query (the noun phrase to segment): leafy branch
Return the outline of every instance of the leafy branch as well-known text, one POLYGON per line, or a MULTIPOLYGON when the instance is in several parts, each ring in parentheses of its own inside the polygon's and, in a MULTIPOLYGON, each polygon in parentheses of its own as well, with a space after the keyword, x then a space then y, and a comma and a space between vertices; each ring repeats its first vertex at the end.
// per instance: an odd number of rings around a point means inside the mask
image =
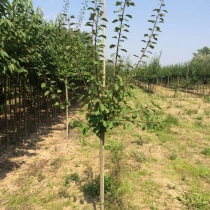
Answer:
POLYGON ((141 41, 146 43, 146 46, 141 50, 142 54, 140 57, 136 55, 133 56, 140 58, 135 67, 137 69, 142 61, 142 59, 145 57, 149 57, 146 55, 146 51, 147 52, 151 54, 153 53, 150 51, 148 51, 148 48, 154 49, 154 45, 157 44, 158 38, 157 39, 158 34, 154 32, 161 32, 160 28, 161 27, 157 26, 159 20, 159 23, 164 23, 164 19, 162 18, 166 15, 163 13, 167 13, 167 11, 162 9, 164 6, 165 8, 164 0, 160 0, 160 7, 153 10, 154 11, 158 14, 150 16, 156 18, 152 20, 148 20, 148 22, 152 22, 150 23, 154 24, 152 28, 149 28, 149 31, 151 31, 150 35, 148 34, 144 34, 144 37, 148 37, 148 41, 143 40, 141 41))

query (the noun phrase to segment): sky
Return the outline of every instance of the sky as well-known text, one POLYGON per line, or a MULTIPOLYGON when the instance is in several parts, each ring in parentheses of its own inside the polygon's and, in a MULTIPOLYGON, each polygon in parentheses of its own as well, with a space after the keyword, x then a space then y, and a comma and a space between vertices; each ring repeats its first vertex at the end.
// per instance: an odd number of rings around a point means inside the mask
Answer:
MULTIPOLYGON (((158 25, 162 31, 159 35, 157 45, 155 45, 155 49, 152 50, 153 54, 150 58, 159 55, 162 50, 160 62, 163 65, 167 65, 186 62, 191 60, 194 52, 203 47, 206 46, 210 47, 210 0, 165 0, 165 8, 168 12, 164 18, 165 19, 164 23, 158 25)), ((144 34, 149 33, 148 29, 153 25, 147 21, 151 19, 151 15, 154 14, 153 9, 158 7, 160 0, 133 0, 135 7, 130 7, 126 9, 126 14, 130 14, 133 18, 129 22, 130 25, 129 34, 124 34, 129 38, 123 43, 123 47, 129 52, 123 56, 128 56, 134 64, 137 60, 133 55, 141 55, 141 48, 146 46, 141 40, 144 39, 144 34)), ((34 7, 41 7, 44 14, 44 18, 47 20, 55 20, 58 14, 63 12, 64 0, 33 0, 34 7)), ((117 25, 111 22, 116 18, 116 14, 112 11, 116 10, 116 9, 114 0, 106 0, 107 4, 107 17, 108 21, 107 30, 107 58, 114 51, 109 49, 109 45, 115 44, 116 40, 111 38, 115 36, 114 29, 117 25)), ((73 15, 77 18, 83 5, 84 0, 69 0, 70 3, 67 15, 69 16, 73 15)), ((90 30, 84 26, 89 17, 89 10, 86 10, 83 23, 80 30, 90 30)), ((88 2, 89 6, 92 6, 91 1, 88 2)))

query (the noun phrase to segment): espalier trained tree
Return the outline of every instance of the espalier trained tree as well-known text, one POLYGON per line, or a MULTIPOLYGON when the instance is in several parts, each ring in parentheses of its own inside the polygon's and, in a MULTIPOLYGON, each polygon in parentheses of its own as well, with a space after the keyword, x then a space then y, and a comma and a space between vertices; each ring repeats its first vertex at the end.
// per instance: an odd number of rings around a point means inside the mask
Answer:
POLYGON ((159 8, 153 10, 156 14, 152 15, 153 19, 148 21, 153 24, 153 28, 149 28, 150 33, 143 35, 149 39, 147 40, 141 40, 146 43, 146 47, 142 48, 140 56, 135 56, 139 58, 137 64, 132 67, 125 63, 120 53, 121 51, 126 52, 128 51, 122 47, 121 43, 127 39, 126 35, 129 31, 129 26, 128 21, 132 16, 126 13, 126 9, 136 5, 131 0, 117 1, 115 2, 117 9, 115 12, 118 16, 111 22, 117 24, 115 31, 116 35, 112 38, 116 40, 116 43, 110 45, 110 48, 115 49, 115 53, 112 54, 113 59, 110 63, 112 72, 109 72, 109 78, 106 74, 105 67, 106 57, 105 52, 106 44, 105 39, 107 38, 105 31, 107 19, 105 15, 106 11, 106 1, 97 0, 91 1, 93 6, 88 8, 90 15, 89 21, 86 25, 91 27, 92 31, 87 37, 88 41, 88 49, 92 52, 93 58, 91 61, 90 71, 86 81, 85 80, 87 94, 80 98, 86 111, 86 122, 78 122, 75 118, 72 122, 72 124, 79 125, 85 134, 90 127, 100 140, 100 209, 104 210, 104 148, 106 133, 110 130, 120 126, 124 126, 124 128, 130 128, 131 124, 140 125, 144 128, 148 125, 148 122, 152 122, 154 126, 158 123, 158 117, 153 115, 153 110, 149 107, 139 106, 137 111, 134 111, 129 105, 129 101, 134 97, 132 90, 131 80, 142 60, 146 55, 147 52, 152 53, 148 50, 153 48, 157 41, 158 32, 161 32, 157 22, 163 22, 164 13, 168 11, 163 10, 164 5, 164 0, 160 0, 159 8), (125 67, 132 68, 134 69, 123 74, 125 67))

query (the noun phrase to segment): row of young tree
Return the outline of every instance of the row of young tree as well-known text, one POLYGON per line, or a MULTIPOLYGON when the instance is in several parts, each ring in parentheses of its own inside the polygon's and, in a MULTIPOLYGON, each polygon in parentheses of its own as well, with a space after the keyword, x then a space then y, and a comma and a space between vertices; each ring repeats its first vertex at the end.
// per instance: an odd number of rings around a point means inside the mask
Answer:
POLYGON ((181 90, 188 92, 188 91, 204 96, 210 94, 210 47, 204 47, 196 51, 198 53, 193 53, 193 57, 190 62, 175 64, 173 65, 161 66, 159 61, 161 55, 154 58, 148 63, 143 65, 138 69, 136 77, 137 80, 146 84, 148 89, 152 90, 156 84, 165 86, 166 87, 172 88, 176 91, 181 90))
POLYGON ((32 0, 14 0, 11 2, 7 0, 0 1, 0 131, 0 138, 4 139, 7 143, 21 140, 21 137, 27 136, 29 132, 34 131, 40 126, 42 122, 53 118, 65 108, 69 107, 69 97, 72 99, 80 87, 81 81, 80 76, 80 72, 87 69, 90 54, 82 40, 82 33, 70 29, 70 20, 61 15, 57 17, 56 21, 48 22, 44 20, 42 11, 38 8, 34 10, 32 0))

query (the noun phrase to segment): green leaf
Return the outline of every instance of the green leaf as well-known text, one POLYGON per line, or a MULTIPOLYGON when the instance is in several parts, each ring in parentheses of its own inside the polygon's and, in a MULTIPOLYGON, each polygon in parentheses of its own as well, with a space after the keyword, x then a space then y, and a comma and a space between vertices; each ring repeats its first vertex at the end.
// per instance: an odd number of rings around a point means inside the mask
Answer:
POLYGON ((99 106, 101 111, 104 111, 105 110, 105 106, 104 105, 100 103, 99 106))
POLYGON ((111 22, 113 23, 118 22, 120 20, 116 19, 111 22))
POLYGON ((114 89, 117 91, 119 88, 120 87, 116 84, 114 84, 114 89))
POLYGON ((126 16, 132 19, 132 15, 127 14, 126 16))
POLYGON ((127 50, 125 49, 119 49, 122 51, 127 52, 127 50))
POLYGON ((46 87, 46 83, 41 83, 41 88, 45 88, 46 87))
POLYGON ((55 94, 51 94, 51 99, 54 99, 56 97, 55 94))
POLYGON ((116 6, 120 6, 122 3, 123 2, 117 1, 116 4, 116 6))
POLYGON ((115 27, 115 32, 118 32, 120 29, 120 27, 115 27))
POLYGON ((112 44, 111 46, 110 44, 110 49, 115 47, 117 45, 112 44))
POLYGON ((61 104, 60 109, 65 109, 65 107, 66 106, 62 105, 61 104))
POLYGON ((112 122, 108 122, 107 128, 108 127, 110 129, 112 129, 114 127, 112 122))
POLYGON ((103 121, 103 126, 106 127, 107 127, 107 122, 105 121, 103 121))
POLYGON ((48 96, 50 92, 51 91, 47 91, 43 94, 46 96, 48 96))

